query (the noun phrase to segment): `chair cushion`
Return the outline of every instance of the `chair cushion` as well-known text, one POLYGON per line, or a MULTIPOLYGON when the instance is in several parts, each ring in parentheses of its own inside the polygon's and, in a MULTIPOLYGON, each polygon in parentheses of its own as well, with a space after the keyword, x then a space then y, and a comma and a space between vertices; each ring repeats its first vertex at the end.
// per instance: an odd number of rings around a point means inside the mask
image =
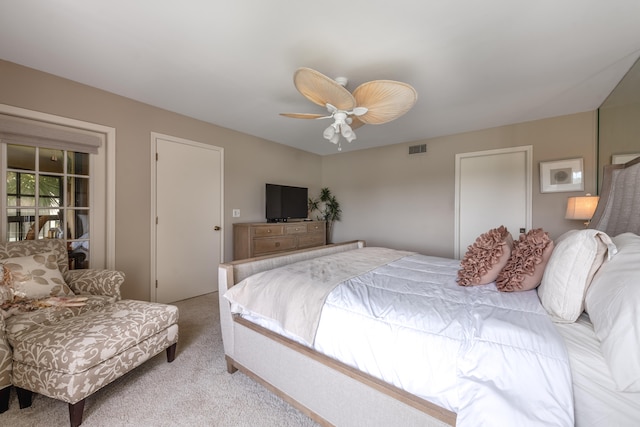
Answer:
POLYGON ((13 347, 13 361, 38 367, 44 370, 64 372, 71 374, 85 371, 121 353, 178 322, 178 310, 176 306, 131 300, 123 300, 74 317, 64 319, 56 323, 42 324, 36 328, 30 328, 19 336, 9 335, 9 340, 13 347))
POLYGON ((3 259, 0 263, 9 270, 14 294, 23 298, 32 299, 44 298, 50 296, 65 296, 74 295, 70 288, 66 284, 57 264, 57 256, 53 251, 31 254, 26 256, 3 259))
POLYGON ((50 325, 57 324, 65 319, 77 317, 86 312, 95 311, 106 305, 116 303, 116 297, 97 295, 85 295, 87 299, 84 306, 76 307, 45 307, 32 311, 23 312, 19 311, 10 316, 5 319, 5 334, 15 341, 21 340, 21 335, 27 333, 30 329, 50 325))
POLYGON ((60 272, 65 279, 68 273, 68 255, 66 246, 64 241, 59 239, 43 239, 39 240, 29 240, 9 242, 0 242, 0 259, 5 259, 17 257, 27 256, 39 253, 48 252, 53 252, 56 257, 56 261, 60 272))

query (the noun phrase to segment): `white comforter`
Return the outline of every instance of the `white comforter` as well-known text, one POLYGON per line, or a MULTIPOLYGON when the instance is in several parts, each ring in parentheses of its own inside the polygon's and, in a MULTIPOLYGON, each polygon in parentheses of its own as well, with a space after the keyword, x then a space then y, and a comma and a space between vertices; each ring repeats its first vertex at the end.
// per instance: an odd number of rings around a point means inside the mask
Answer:
MULTIPOLYGON (((493 284, 473 287, 460 287, 455 281, 459 261, 421 255, 410 255, 339 284, 327 297, 321 316, 314 343, 317 350, 416 395, 457 413, 458 426, 572 426, 574 421, 571 377, 568 356, 561 337, 540 304, 535 291, 508 293, 498 292, 493 284)), ((276 330, 281 329, 267 319, 254 317, 254 321, 276 330)))

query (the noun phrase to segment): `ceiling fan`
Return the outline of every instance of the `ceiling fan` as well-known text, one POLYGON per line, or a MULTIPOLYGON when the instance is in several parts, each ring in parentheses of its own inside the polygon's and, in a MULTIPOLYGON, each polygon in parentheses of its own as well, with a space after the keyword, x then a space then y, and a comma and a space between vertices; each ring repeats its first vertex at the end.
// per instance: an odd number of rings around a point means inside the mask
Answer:
POLYGON ((367 124, 380 124, 389 122, 401 116, 411 109, 417 100, 417 93, 413 87, 405 83, 388 80, 376 80, 365 83, 359 86, 351 93, 346 89, 347 79, 343 77, 339 77, 334 80, 313 69, 303 67, 296 70, 294 74, 294 84, 298 91, 306 98, 316 104, 326 108, 329 114, 299 113, 281 113, 282 116, 305 119, 334 119, 333 123, 323 131, 323 137, 336 145, 341 152, 340 134, 349 142, 357 139, 353 130, 367 124))

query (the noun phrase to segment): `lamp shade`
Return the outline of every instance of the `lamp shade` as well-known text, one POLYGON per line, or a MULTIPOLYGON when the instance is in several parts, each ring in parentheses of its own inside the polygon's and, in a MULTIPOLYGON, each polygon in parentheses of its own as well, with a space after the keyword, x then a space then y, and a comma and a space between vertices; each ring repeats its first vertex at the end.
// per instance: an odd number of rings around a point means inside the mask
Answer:
POLYGON ((599 198, 598 196, 594 196, 586 195, 588 196, 570 197, 568 199, 565 217, 566 219, 579 220, 589 220, 592 218, 597 206, 599 198))

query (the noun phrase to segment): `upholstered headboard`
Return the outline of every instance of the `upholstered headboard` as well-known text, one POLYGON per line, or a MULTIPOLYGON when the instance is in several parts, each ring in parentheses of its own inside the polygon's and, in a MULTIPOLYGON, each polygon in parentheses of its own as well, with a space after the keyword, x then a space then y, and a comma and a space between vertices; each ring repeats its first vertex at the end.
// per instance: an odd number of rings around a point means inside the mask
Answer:
POLYGON ((600 198, 597 208, 588 228, 604 231, 611 237, 626 232, 632 232, 640 235, 640 157, 627 163, 622 165, 607 165, 604 169, 604 175, 600 198))

